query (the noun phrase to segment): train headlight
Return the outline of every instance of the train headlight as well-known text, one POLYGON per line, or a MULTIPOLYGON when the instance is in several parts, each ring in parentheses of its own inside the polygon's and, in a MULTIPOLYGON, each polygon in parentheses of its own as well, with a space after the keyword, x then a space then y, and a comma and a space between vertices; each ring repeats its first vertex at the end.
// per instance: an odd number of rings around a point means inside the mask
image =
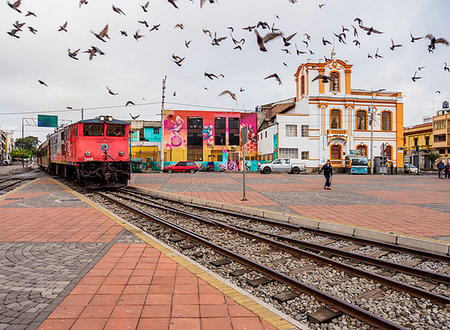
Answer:
POLYGON ((99 119, 100 121, 104 122, 105 120, 105 116, 100 116, 99 119))
POLYGON ((91 154, 91 152, 90 151, 86 151, 85 154, 88 158, 91 154))
POLYGON ((112 116, 108 116, 106 117, 107 121, 112 122, 113 121, 113 117, 112 116))
POLYGON ((124 154, 123 150, 122 152, 121 150, 119 153, 119 156, 123 156, 124 154))

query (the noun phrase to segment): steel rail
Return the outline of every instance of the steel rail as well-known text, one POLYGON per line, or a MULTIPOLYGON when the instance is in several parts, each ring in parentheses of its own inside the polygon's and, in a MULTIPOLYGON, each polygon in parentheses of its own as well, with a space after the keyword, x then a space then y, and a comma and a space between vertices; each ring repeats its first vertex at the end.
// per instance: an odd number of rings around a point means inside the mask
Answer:
MULTIPOLYGON (((207 217, 201 216, 185 211, 179 210, 173 207, 165 205, 161 203, 153 201, 152 202, 160 205, 152 205, 144 201, 140 201, 130 197, 113 194, 113 195, 139 204, 173 212, 178 214, 196 219, 199 221, 221 226, 236 233, 243 235, 251 239, 256 239, 264 242, 277 248, 295 255, 299 255, 314 260, 319 263, 332 265, 334 267, 364 278, 369 279, 400 291, 408 293, 416 297, 428 299, 442 305, 450 304, 450 298, 395 280, 367 271, 357 268, 311 252, 264 237, 250 233, 245 228, 241 227, 232 226, 220 221, 207 217)), ((128 194, 140 198, 139 196, 133 193, 128 194)))
POLYGON ((129 187, 120 190, 127 192, 131 190, 138 193, 155 199, 155 198, 169 201, 181 204, 187 206, 200 209, 224 214, 244 218, 251 220, 256 220, 264 223, 276 225, 292 229, 301 230, 335 238, 357 242, 375 246, 395 252, 407 253, 418 256, 445 262, 450 264, 450 256, 437 254, 430 252, 415 249, 377 241, 342 234, 334 233, 319 229, 315 229, 294 224, 275 220, 268 219, 257 216, 239 213, 222 209, 217 209, 206 206, 183 202, 165 197, 153 195, 136 187, 129 187))
POLYGON ((169 222, 158 216, 135 208, 102 193, 97 193, 101 196, 108 200, 144 217, 152 219, 182 235, 186 236, 195 241, 216 251, 221 254, 226 256, 240 263, 250 267, 278 281, 286 284, 298 290, 314 297, 326 304, 333 305, 343 312, 373 326, 385 329, 407 329, 393 322, 343 300, 328 294, 307 284, 290 277, 262 264, 258 263, 228 249, 222 247, 195 233, 169 222))
MULTIPOLYGON (((28 180, 30 179, 12 179, 8 180, 5 181, 17 180, 16 181, 10 184, 5 184, 7 185, 0 186, 0 191, 6 189, 10 187, 18 184, 24 181, 28 180)), ((4 180, 3 182, 5 182, 4 180)))

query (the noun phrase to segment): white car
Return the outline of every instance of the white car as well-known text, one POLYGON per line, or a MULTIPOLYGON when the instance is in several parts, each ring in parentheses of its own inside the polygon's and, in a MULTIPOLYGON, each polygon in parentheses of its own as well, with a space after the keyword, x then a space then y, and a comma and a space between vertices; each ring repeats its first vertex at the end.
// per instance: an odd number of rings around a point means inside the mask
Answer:
POLYGON ((301 172, 306 171, 306 164, 302 163, 297 159, 276 159, 269 163, 265 164, 258 164, 258 170, 263 174, 268 174, 272 172, 286 172, 294 174, 297 174, 301 172))
POLYGON ((415 165, 411 164, 404 164, 405 173, 414 174, 415 174, 419 175, 420 173, 420 169, 418 169, 415 165))

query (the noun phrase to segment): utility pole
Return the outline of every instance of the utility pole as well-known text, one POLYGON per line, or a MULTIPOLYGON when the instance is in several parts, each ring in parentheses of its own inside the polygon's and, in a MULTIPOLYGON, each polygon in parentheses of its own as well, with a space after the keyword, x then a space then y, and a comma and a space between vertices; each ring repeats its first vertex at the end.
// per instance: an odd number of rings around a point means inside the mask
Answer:
POLYGON ((374 94, 386 90, 384 89, 380 89, 375 91, 373 89, 371 92, 371 100, 370 119, 371 130, 370 139, 370 174, 373 174, 373 164, 374 160, 373 153, 373 129, 374 115, 373 106, 374 98, 374 94))
POLYGON ((247 201, 246 196, 245 182, 246 162, 245 149, 245 145, 248 141, 248 127, 243 127, 241 130, 241 139, 242 143, 243 159, 242 165, 243 173, 243 196, 242 201, 247 201))
POLYGON ((24 167, 24 118, 22 118, 22 167, 24 167))
POLYGON ((163 172, 164 168, 164 110, 165 96, 166 82, 167 76, 165 76, 162 83, 162 96, 161 115, 161 132, 160 130, 161 138, 160 156, 161 160, 160 171, 163 172))

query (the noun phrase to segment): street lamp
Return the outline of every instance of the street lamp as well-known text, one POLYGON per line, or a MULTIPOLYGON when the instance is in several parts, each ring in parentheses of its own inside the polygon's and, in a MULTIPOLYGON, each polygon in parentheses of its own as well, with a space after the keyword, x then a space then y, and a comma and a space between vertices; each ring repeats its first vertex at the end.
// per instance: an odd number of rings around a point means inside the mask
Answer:
POLYGON ((70 107, 69 105, 68 107, 65 107, 69 110, 76 110, 81 111, 81 120, 84 120, 84 108, 79 109, 70 107))
POLYGON ((386 90, 384 89, 379 89, 374 91, 373 89, 371 92, 371 100, 370 119, 371 130, 370 141, 370 174, 373 174, 373 163, 374 159, 373 154, 373 125, 374 113, 373 108, 374 94, 386 90))

